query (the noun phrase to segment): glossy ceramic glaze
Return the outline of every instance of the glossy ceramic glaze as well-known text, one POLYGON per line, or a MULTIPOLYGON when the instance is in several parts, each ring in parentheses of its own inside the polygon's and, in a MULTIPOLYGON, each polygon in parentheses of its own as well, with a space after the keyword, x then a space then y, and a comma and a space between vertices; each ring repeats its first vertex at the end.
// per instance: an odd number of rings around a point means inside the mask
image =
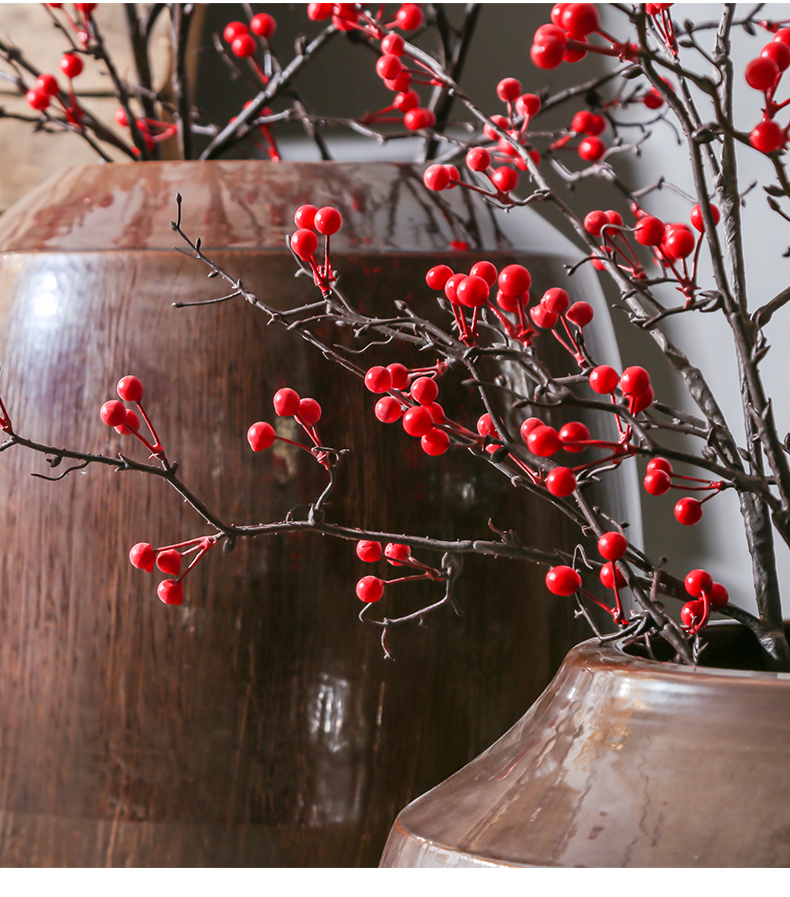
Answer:
MULTIPOLYGON (((679 666, 641 659, 588 641, 571 651, 553 682, 528 713, 495 744, 451 778, 407 807, 394 825, 381 863, 385 866, 487 866, 491 865, 589 867, 754 867, 790 865, 790 675, 679 666)), ((734 632, 725 625, 722 637, 730 638, 734 632)))
MULTIPOLYGON (((460 767, 507 728, 545 686, 580 633, 569 609, 544 594, 541 570, 514 564, 468 564, 458 592, 464 618, 440 613, 426 627, 392 632, 393 664, 383 660, 377 629, 358 623, 354 582, 366 572, 350 544, 322 538, 280 538, 240 543, 232 554, 211 553, 189 577, 183 607, 165 607, 156 598, 156 577, 131 568, 126 552, 138 540, 162 545, 201 535, 207 528, 164 483, 94 467, 51 484, 28 474, 50 472, 43 458, 14 448, 0 457, 0 670, 0 861, 5 865, 374 865, 398 809, 460 767)), ((319 432, 328 445, 352 448, 329 519, 346 524, 447 537, 489 537, 486 521, 517 530, 526 544, 572 546, 573 535, 559 519, 460 452, 431 460, 403 433, 380 424, 360 383, 242 302, 176 311, 171 303, 211 298, 222 289, 199 264, 172 250, 176 192, 184 196, 184 227, 224 266, 271 303, 285 309, 314 296, 312 283, 297 277, 285 241, 299 203, 336 204, 345 221, 332 246, 346 293, 364 308, 390 313, 393 299, 408 299, 419 311, 438 312, 423 279, 426 268, 442 260, 468 266, 481 256, 527 261, 539 290, 563 281, 563 243, 527 209, 519 242, 493 230, 490 214, 473 199, 425 192, 418 174, 407 166, 212 162, 98 166, 70 169, 0 219, 0 390, 19 432, 46 443, 103 452, 141 453, 102 424, 97 412, 120 376, 134 372, 145 384, 147 410, 189 487, 229 522, 273 521, 312 500, 323 486, 322 470, 309 457, 287 446, 253 456, 244 436, 253 420, 274 420, 270 397, 285 384, 319 399, 325 409, 319 432), (468 240, 469 252, 447 253, 450 240, 468 240)), ((443 401, 472 423, 462 388, 443 387, 443 401)), ((611 337, 598 289, 587 281, 585 297, 598 304, 603 341, 611 337)), ((426 361, 393 348, 369 361, 426 361)), ((415 589, 397 610, 434 593, 415 589)), ((296 436, 282 420, 279 432, 296 436)))

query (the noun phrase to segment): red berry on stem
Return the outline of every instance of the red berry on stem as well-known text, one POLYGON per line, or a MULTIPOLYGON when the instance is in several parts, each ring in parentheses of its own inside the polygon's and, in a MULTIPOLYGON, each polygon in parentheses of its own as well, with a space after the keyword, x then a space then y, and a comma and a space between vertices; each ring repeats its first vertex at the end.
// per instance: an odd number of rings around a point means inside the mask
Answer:
POLYGON ((521 84, 516 78, 505 78, 499 82, 496 89, 498 97, 504 102, 513 102, 517 100, 521 94, 521 84))
POLYGON ((384 582, 376 576, 365 576, 358 581, 356 587, 356 594, 359 599, 366 603, 373 603, 379 600, 383 596, 384 582))
POLYGON ((647 464, 647 472, 663 471, 671 475, 673 471, 672 464, 666 459, 661 457, 657 457, 650 460, 647 464))
POLYGON ((438 387, 434 379, 426 377, 420 377, 412 384, 410 392, 411 397, 421 405, 429 404, 435 401, 438 395, 438 387))
POLYGON ((457 288, 461 281, 465 279, 467 275, 461 273, 457 273, 448 278, 445 284, 444 289, 445 296, 453 303, 457 303, 457 288))
POLYGON ((141 402, 143 395, 143 385, 138 377, 131 375, 127 375, 119 380, 117 386, 117 393, 122 400, 135 403, 141 402))
POLYGON ((128 435, 133 432, 138 432, 140 425, 140 420, 134 409, 126 408, 126 420, 124 424, 119 425, 114 428, 120 435, 128 435))
POLYGON ((431 456, 439 456, 443 454, 448 450, 450 442, 448 434, 442 429, 436 427, 421 437, 421 447, 424 452, 431 456))
POLYGON ((399 76, 403 69, 403 65, 399 57, 395 55, 389 55, 385 54, 380 57, 376 64, 376 72, 378 76, 384 80, 394 80, 399 76))
POLYGON ((650 246, 658 246, 662 243, 664 236, 666 227, 663 221, 653 216, 645 216, 640 219, 635 228, 635 238, 641 245, 650 246))
POLYGON ((566 318, 580 328, 583 328, 590 324, 594 316, 594 311, 592 307, 588 302, 580 301, 571 305, 566 314, 566 318))
POLYGON ((157 589, 158 596, 163 603, 170 605, 181 605, 183 602, 183 585, 180 581, 166 579, 161 582, 157 589))
POLYGON ((411 551, 408 545, 399 543, 388 543, 384 550, 384 555, 393 566, 401 566, 411 558, 411 551))
MULTIPOLYGON (((701 208, 699 204, 696 204, 691 211, 690 220, 695 229, 700 232, 704 232, 704 223, 701 208)), ((709 206, 714 223, 717 225, 720 219, 720 214, 718 209, 715 205, 711 204, 709 206)), ((788 53, 790 53, 790 48, 788 48, 788 53)))
POLYGON ((404 116, 404 126, 410 130, 419 130, 432 127, 436 121, 434 113, 430 109, 419 107, 407 112, 404 116))
POLYGON ((276 434, 272 426, 266 422, 255 422, 249 429, 247 435, 248 442, 253 451, 256 452, 269 448, 275 442, 276 434))
POLYGON ((685 587, 687 592, 694 597, 698 598, 702 597, 704 592, 709 592, 713 585, 713 581, 711 575, 706 571, 702 569, 694 569, 687 574, 684 581, 685 587))
POLYGON ((619 384, 619 376, 614 368, 606 365, 600 365, 591 371, 588 379, 591 389, 598 394, 603 395, 613 393, 619 384))
POLYGON ((453 271, 448 265, 438 265, 430 268, 426 275, 426 282, 429 287, 434 290, 443 290, 449 278, 453 276, 453 271))
POLYGON ((409 378, 408 369, 403 365, 399 363, 394 363, 387 366, 387 370, 390 372, 392 379, 392 389, 403 390, 408 387, 409 378))
POLYGON ((490 177, 493 186, 502 193, 509 193, 518 185, 518 172, 506 165, 495 169, 490 177))
POLYGON ((584 37, 589 34, 599 30, 600 24, 597 6, 592 3, 567 3, 560 18, 560 25, 574 37, 580 36, 584 37))
POLYGON ((83 63, 80 57, 72 53, 67 53, 62 56, 59 65, 61 70, 70 80, 76 77, 83 71, 83 63))
POLYGON ((530 273, 523 265, 513 264, 503 268, 498 277, 498 285, 503 294, 510 297, 516 298, 520 297, 528 291, 531 285, 532 279, 530 273))
POLYGON ((696 243, 694 235, 688 230, 671 226, 666 230, 664 239, 661 246, 666 255, 673 259, 680 259, 687 258, 694 250, 696 243))
POLYGON ((182 565, 182 555, 175 549, 168 549, 159 552, 156 559, 156 566, 163 572, 172 576, 179 576, 182 565))
POLYGON ((696 499, 687 497, 679 500, 676 504, 674 510, 675 517, 682 525, 693 525, 699 522, 703 515, 703 509, 700 501, 696 499))
POLYGON ((311 230, 304 228, 300 228, 292 234, 290 241, 291 248, 298 258, 307 263, 314 255, 317 249, 318 241, 316 234, 311 230))
POLYGON ((550 329, 554 327, 558 320, 558 315, 549 311, 542 305, 537 305, 529 310, 530 318, 537 327, 543 329, 550 329))
POLYGON ((529 431, 526 441, 528 449, 534 454, 540 457, 549 457, 558 451, 562 446, 557 431, 552 427, 540 424, 529 431))
POLYGON ((409 90, 404 92, 399 92, 394 99, 392 104, 395 110, 405 113, 419 106, 419 96, 414 90, 409 90))
POLYGON ((434 428, 434 419, 429 409, 424 406, 420 405, 406 410, 402 420, 403 429, 410 435, 419 438, 425 435, 434 428))
POLYGON ((273 398, 273 404, 275 412, 280 416, 291 417, 299 411, 300 397, 295 390, 286 387, 281 389, 276 392, 273 398))
POLYGON ((558 288, 551 288, 545 292, 539 303, 548 311, 554 314, 559 315, 566 312, 570 304, 570 299, 568 294, 564 289, 558 288))
POLYGON ((599 236, 603 227, 609 223, 606 213, 600 210, 595 210, 587 214, 584 220, 584 226, 586 231, 592 236, 599 236))
POLYGON ((643 481, 644 488, 650 495, 662 495, 669 491, 671 487, 671 479, 669 474, 662 470, 655 470, 646 474, 643 481))
POLYGON ((628 546, 628 541, 622 534, 616 531, 610 531, 602 535, 598 540, 597 546, 599 552, 606 560, 613 561, 619 560, 626 553, 628 546))
POLYGON ((316 212, 314 220, 314 226, 317 231, 323 235, 332 235, 339 231, 342 224, 342 217, 339 211, 333 207, 327 206, 321 208, 316 212))
POLYGON ((652 87, 643 95, 642 100, 643 104, 648 108, 652 110, 656 110, 662 107, 664 103, 664 99, 656 88, 652 87))
POLYGON ((654 393, 652 387, 648 387, 648 389, 644 392, 632 397, 631 402, 631 411, 635 414, 647 410, 652 404, 654 400, 654 393))
POLYGON ((126 409, 122 402, 115 400, 110 400, 101 406, 100 415, 103 422, 109 426, 114 427, 125 424, 126 420, 126 409))
POLYGON ((490 289, 489 284, 481 277, 473 275, 469 275, 459 282, 456 289, 456 298, 458 303, 470 308, 476 308, 484 306, 488 300, 490 289))
POLYGON ((573 421, 566 424, 559 430, 558 435, 564 449, 571 453, 578 453, 584 451, 586 446, 572 445, 576 442, 582 442, 590 440, 591 436, 589 429, 585 424, 577 421, 573 421))
POLYGON ((767 91, 773 86, 780 73, 779 67, 774 59, 769 56, 761 56, 747 63, 745 71, 745 79, 747 84, 754 89, 761 91, 767 91))
POLYGON ((749 140, 752 146, 759 151, 768 154, 776 151, 785 146, 785 138, 783 129, 772 119, 763 119, 750 133, 749 140))
POLYGON ((40 90, 50 96, 56 96, 59 92, 59 86, 57 80, 53 75, 45 73, 40 74, 35 83, 36 89, 40 90))
POLYGON ((588 136, 579 144, 578 151, 578 155, 585 161, 594 162, 599 160, 604 155, 606 148, 605 144, 597 137, 592 136, 588 136))
POLYGON ((307 10, 308 18, 313 21, 320 21, 328 18, 332 15, 334 4, 332 3, 310 3, 307 10))
POLYGON ((381 544, 377 541, 361 540, 356 543, 356 552, 358 557, 363 561, 369 563, 375 562, 379 560, 383 557, 383 549, 381 544))
POLYGON ((682 625, 688 629, 692 629, 704 620, 705 606, 702 600, 697 599, 686 603, 681 609, 680 615, 682 625))
POLYGON ((487 170, 491 163, 491 156, 487 149, 480 147, 476 147, 469 150, 466 155, 465 160, 467 167, 471 170, 477 172, 483 172, 487 170))
POLYGON ((364 380, 365 385, 368 390, 376 394, 388 392, 392 387, 392 376, 390 372, 386 367, 380 366, 372 366, 366 373, 364 380))
POLYGON ((554 467, 548 474, 546 478, 546 487, 551 494, 558 497, 566 497, 570 495, 575 491, 577 484, 576 478, 572 471, 566 467, 554 467))
POLYGON ((315 225, 315 218, 317 210, 315 206, 308 204, 303 204, 298 208, 294 214, 294 222, 298 229, 313 229, 315 225))
POLYGON ((729 601, 729 597, 727 589, 722 584, 714 582, 708 594, 710 606, 712 610, 720 610, 727 605, 729 601))
POLYGON ((550 569, 546 575, 545 580, 548 590, 557 596, 568 597, 574 594, 581 586, 581 578, 577 572, 571 567, 563 565, 559 565, 550 569))
POLYGON ((423 22, 423 13, 419 6, 415 4, 403 4, 396 14, 395 19, 398 27, 405 31, 411 31, 417 29, 423 22))
POLYGON ((541 100, 536 94, 527 93, 518 98, 515 105, 517 113, 523 116, 531 118, 538 114, 541 108, 541 100))
POLYGON ((39 89, 30 89, 25 95, 26 103, 32 108, 37 111, 44 111, 50 104, 51 100, 50 95, 43 90, 39 89))
POLYGON ((623 394, 627 396, 634 396, 645 392, 650 386, 650 377, 648 372, 643 368, 639 366, 632 366, 625 369, 620 378, 620 387, 623 394))
POLYGON ((390 396, 385 396, 376 403, 374 411, 376 418, 380 421, 386 423, 393 423, 400 419, 403 414, 403 409, 400 401, 390 396))
POLYGON ((248 28, 246 24, 237 21, 233 21, 226 26, 223 32, 223 36, 226 42, 230 44, 238 37, 248 33, 248 28))
POLYGON ((381 44, 381 49, 383 54, 398 56, 402 55, 404 51, 405 43, 404 39, 401 35, 390 33, 383 38, 381 44))
POLYGON ((231 44, 231 50, 236 57, 245 58, 253 56, 257 48, 257 44, 254 38, 248 34, 241 34, 234 39, 231 44))
POLYGON ((489 413, 484 413, 477 421, 476 427, 478 434, 484 437, 488 436, 496 438, 498 434, 489 413))
POLYGON ((433 164, 426 169, 423 175, 423 182, 427 189, 434 191, 440 191, 446 189, 450 184, 450 176, 446 166, 439 164, 433 164))
POLYGON ((305 426, 312 427, 316 426, 320 420, 322 415, 322 408, 319 402, 312 398, 304 398, 299 402, 298 416, 305 426))
POLYGON ((446 422, 446 417, 442 406, 436 402, 425 404, 423 407, 427 408, 431 414, 435 425, 440 426, 446 422))
POLYGON ((156 561, 156 552, 150 544, 141 542, 136 544, 130 549, 129 556, 130 561, 133 566, 146 572, 152 572, 156 561))
POLYGON ((498 273, 496 268, 490 261, 481 261, 474 264, 470 270, 470 276, 480 277, 487 283, 489 287, 493 287, 497 280, 498 273))
POLYGON ((780 72, 784 72, 790 65, 790 47, 786 43, 775 39, 765 46, 762 50, 760 55, 764 57, 770 57, 776 64, 780 72))
POLYGON ((601 582, 604 587, 610 590, 614 590, 615 583, 618 589, 623 588, 627 585, 627 581, 623 574, 616 567, 612 560, 603 565, 600 571, 599 576, 601 582))
POLYGON ((252 18, 250 22, 250 29, 260 37, 267 38, 271 37, 276 32, 276 21, 272 16, 266 13, 259 13, 252 18))

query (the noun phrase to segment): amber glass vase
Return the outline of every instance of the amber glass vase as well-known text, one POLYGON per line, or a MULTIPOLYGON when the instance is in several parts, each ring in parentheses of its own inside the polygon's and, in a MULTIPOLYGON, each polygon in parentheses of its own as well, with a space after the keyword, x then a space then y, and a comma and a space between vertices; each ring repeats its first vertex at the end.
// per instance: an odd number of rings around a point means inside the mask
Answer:
MULTIPOLYGON (((546 686, 568 648, 582 637, 570 607, 545 594, 541 570, 517 563, 468 563, 458 591, 463 618, 448 612, 390 634, 394 662, 384 660, 377 629, 359 622, 354 583, 364 572, 351 544, 310 536, 241 541, 232 553, 212 552, 189 577, 183 606, 167 607, 156 599, 156 577, 132 568, 126 557, 133 543, 171 544, 211 531, 165 482, 95 466, 50 483, 29 473, 59 474, 41 457, 14 446, 0 455, 0 862, 5 865, 375 865, 400 807, 451 774, 511 725, 546 686)), ((333 252, 346 294, 363 308, 390 315, 398 298, 431 315, 438 310, 423 277, 429 266, 445 260, 465 267, 482 257, 528 263, 538 290, 563 282, 564 245, 532 211, 524 210, 517 233, 500 231, 476 198, 429 194, 413 168, 391 164, 188 162, 75 167, 44 185, 0 218, 0 390, 18 432, 43 443, 96 452, 144 454, 99 421, 99 409, 122 375, 135 374, 144 382, 147 411, 188 486, 227 522, 272 522, 306 507, 324 486, 323 471, 309 456, 287 446, 253 456, 244 437, 251 422, 273 418, 271 395, 286 384, 323 403, 322 440, 351 450, 328 518, 342 524, 443 537, 489 538, 488 519, 500 529, 515 528, 526 544, 572 547, 575 540, 561 518, 461 450, 430 459, 401 430, 380 424, 362 383, 242 300, 177 310, 172 303, 217 297, 223 287, 197 262, 174 251, 175 194, 183 194, 184 227, 214 258, 270 303, 284 309, 317 296, 310 279, 297 276, 286 242, 294 209, 303 202, 337 205, 345 218, 333 252)), ((480 412, 464 388, 447 382, 444 405, 470 424, 480 412)), ((370 363, 425 361, 393 345, 367 352, 370 363)), ((606 316, 594 284, 587 283, 586 294, 606 316)), ((432 597, 416 587, 401 606, 432 597)), ((610 341, 608 320, 597 331, 610 341)))

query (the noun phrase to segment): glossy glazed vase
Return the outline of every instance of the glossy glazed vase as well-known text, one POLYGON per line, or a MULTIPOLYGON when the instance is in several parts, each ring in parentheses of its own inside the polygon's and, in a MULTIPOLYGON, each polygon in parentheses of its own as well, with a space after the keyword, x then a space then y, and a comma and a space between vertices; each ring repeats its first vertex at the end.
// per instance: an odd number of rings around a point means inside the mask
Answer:
MULTIPOLYGON (((393 827, 382 860, 382 866, 440 867, 511 866, 616 867, 777 867, 790 865, 790 674, 762 673, 739 669, 683 666, 643 659, 591 641, 572 649, 551 685, 526 715, 495 744, 452 777, 402 811, 393 827)), ((708 661, 725 664, 740 656, 743 667, 760 661, 749 632, 729 624, 712 624, 708 661)))
MULTIPOLYGON (((14 447, 0 456, 0 677, 0 862, 4 865, 375 865, 397 809, 462 766, 510 724, 545 686, 580 633, 570 610, 545 595, 540 568, 468 562, 458 592, 465 617, 437 613, 426 628, 401 628, 388 637, 396 662, 384 661, 377 628, 360 623, 353 583, 366 572, 350 544, 310 536, 241 541, 230 555, 212 551, 190 575, 182 607, 166 607, 156 599, 157 578, 130 567, 128 549, 139 540, 163 546, 211 531, 162 481, 94 466, 51 483, 28 474, 55 474, 42 457, 14 447)), ((417 171, 394 164, 211 162, 94 166, 71 169, 44 185, 0 219, 0 391, 18 432, 41 442, 88 451, 145 455, 101 423, 98 413, 121 375, 135 374, 143 380, 148 414, 187 485, 227 522, 276 521, 313 500, 324 486, 323 471, 311 458, 287 445, 253 456, 244 437, 251 422, 268 418, 284 436, 298 436, 272 414, 271 395, 286 384, 322 402, 321 436, 329 445, 352 449, 328 518, 338 523, 397 532, 490 538, 486 523, 517 530, 526 544, 573 547, 575 539, 562 520, 460 451, 430 459, 401 430, 380 425, 361 383, 243 301, 176 310, 172 303, 213 298, 224 288, 201 264, 174 251, 175 193, 184 195, 183 226, 214 259, 272 304, 285 309, 316 297, 308 278, 298 277, 286 243, 295 207, 305 202, 337 205, 345 222, 332 247, 345 292, 364 309, 391 314, 395 298, 438 312, 423 277, 439 261, 467 267, 484 253, 498 264, 517 259, 530 265, 537 291, 564 281, 565 243, 527 209, 515 234, 498 230, 477 198, 428 194, 417 171), (452 240, 468 242, 467 252, 447 250, 452 240)), ((586 298, 596 305, 606 357, 612 358, 611 328, 597 286, 581 279, 586 298)), ((425 357, 391 347, 364 357, 371 363, 425 363, 425 357)), ((442 400, 472 424, 479 411, 464 412, 465 392, 447 385, 442 400)), ((432 591, 416 588, 405 601, 431 601, 432 591)), ((621 500, 618 513, 639 523, 621 500)))

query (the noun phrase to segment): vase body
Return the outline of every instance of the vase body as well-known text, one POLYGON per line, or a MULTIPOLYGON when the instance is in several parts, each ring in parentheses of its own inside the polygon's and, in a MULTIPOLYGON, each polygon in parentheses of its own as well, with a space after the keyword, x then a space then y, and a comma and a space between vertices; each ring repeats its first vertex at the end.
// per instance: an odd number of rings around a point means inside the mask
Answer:
MULTIPOLYGON (((3 546, 0 561, 0 862, 4 865, 257 865, 374 865, 398 808, 457 769, 511 723, 545 686, 580 631, 570 612, 544 594, 541 570, 515 564, 467 565, 458 593, 465 616, 436 614, 427 627, 392 631, 389 645, 397 661, 384 661, 377 629, 357 622, 356 579, 369 572, 349 544, 311 536, 242 540, 230 555, 212 551, 189 576, 183 606, 167 607, 156 600, 156 578, 131 567, 126 558, 133 543, 172 544, 212 531, 160 480, 95 466, 50 483, 29 473, 57 474, 42 458, 15 447, 0 456, 3 546)), ((493 229, 484 207, 455 198, 461 225, 436 206, 416 173, 406 166, 212 162, 95 166, 68 170, 0 219, 0 390, 18 432, 45 444, 145 459, 133 444, 102 424, 97 413, 121 376, 134 373, 144 381, 146 410, 188 487, 226 522, 273 522, 314 499, 324 486, 323 471, 309 456, 285 445, 254 456, 244 438, 251 422, 269 419, 284 436, 300 435, 272 413, 271 395, 285 385, 322 402, 321 438, 329 445, 352 450, 328 518, 345 525, 454 538, 489 538, 486 521, 517 530, 525 544, 572 548, 576 538, 560 517, 524 497, 461 451, 429 459, 407 435, 378 423, 360 382, 242 301, 178 310, 171 303, 214 298, 224 289, 199 263, 172 250, 176 192, 184 196, 184 228, 211 256, 267 301, 283 310, 317 296, 308 278, 297 278, 285 242, 295 208, 303 202, 338 205, 345 225, 332 244, 345 293, 366 310, 392 314, 394 298, 436 306, 423 282, 426 269, 440 261, 469 266, 481 256, 527 263, 539 289, 563 282, 563 242, 546 251, 546 226, 530 213, 520 244, 493 229), (469 242, 469 252, 447 251, 453 238, 469 242)), ((389 346, 367 363, 427 362, 389 346)), ((448 388, 445 407, 464 401, 464 392, 448 388)), ((416 588, 410 601, 431 601, 432 591, 416 588)))
MULTIPOLYGON (((787 761, 790 732, 790 674, 760 673, 737 669, 692 668, 638 658, 591 641, 572 649, 551 685, 526 715, 497 742, 458 773, 402 811, 393 828, 381 864, 387 866, 773 867, 790 865, 790 772, 787 761)), ((709 629, 712 644, 726 642, 728 651, 750 635, 729 624, 715 624, 709 629)))

